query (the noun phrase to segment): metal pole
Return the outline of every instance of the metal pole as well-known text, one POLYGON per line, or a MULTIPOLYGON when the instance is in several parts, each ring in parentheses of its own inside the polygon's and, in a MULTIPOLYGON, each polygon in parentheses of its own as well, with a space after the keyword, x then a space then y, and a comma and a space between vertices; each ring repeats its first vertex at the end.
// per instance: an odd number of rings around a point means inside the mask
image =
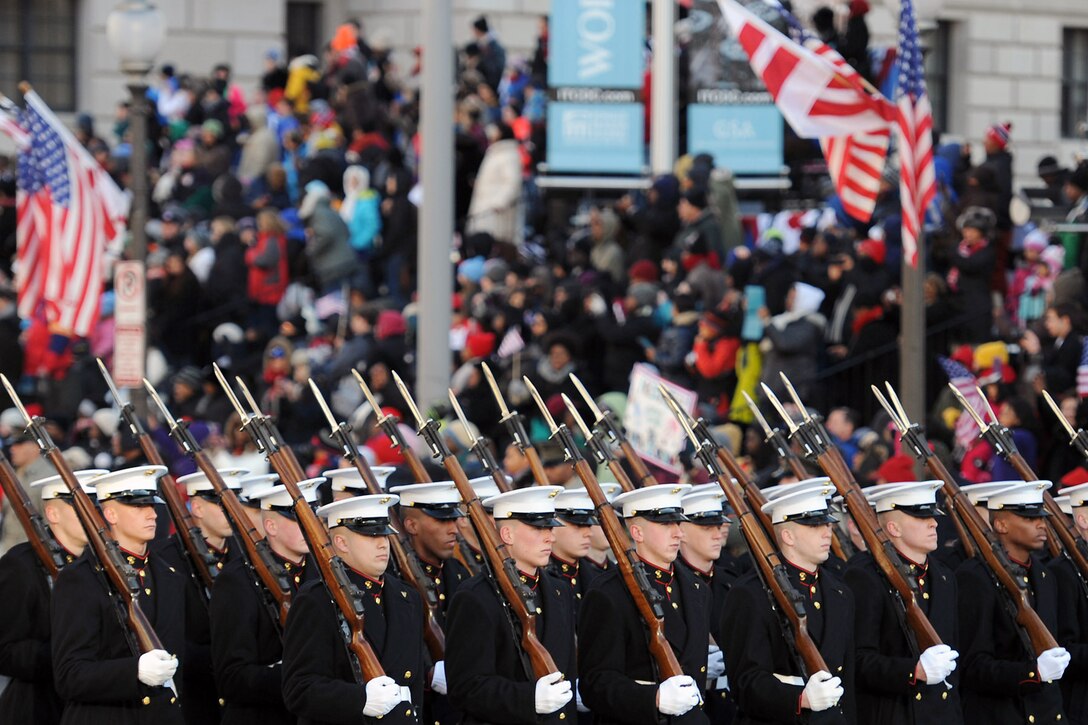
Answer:
POLYGON ((925 405, 925 345, 926 341, 925 322, 924 284, 926 251, 924 234, 920 234, 918 240, 918 267, 912 267, 906 255, 902 258, 902 298, 901 307, 902 321, 900 343, 900 394, 909 419, 916 421, 924 421, 926 412, 925 405))
MULTIPOLYGON (((130 120, 131 136, 130 181, 133 198, 129 221, 131 237, 131 259, 140 264, 144 280, 144 305, 143 338, 138 357, 141 378, 146 372, 147 309, 146 298, 146 263, 148 246, 146 232, 149 211, 148 204, 149 200, 147 134, 149 108, 146 95, 148 87, 141 78, 127 85, 131 96, 130 120)), ((142 386, 136 385, 130 391, 131 399, 137 414, 143 418, 147 416, 147 397, 142 386)))
POLYGON ((652 9, 652 72, 651 97, 650 164, 654 176, 671 172, 675 163, 677 154, 677 85, 678 79, 674 30, 677 3, 673 0, 653 0, 652 9))
POLYGON ((421 178, 424 198, 419 209, 418 268, 419 312, 417 331, 417 397, 425 406, 445 400, 449 384, 451 360, 449 334, 452 318, 450 304, 453 288, 450 252, 453 235, 453 76, 452 13, 449 0, 424 0, 422 13, 423 51, 421 110, 421 137, 422 141, 421 178))

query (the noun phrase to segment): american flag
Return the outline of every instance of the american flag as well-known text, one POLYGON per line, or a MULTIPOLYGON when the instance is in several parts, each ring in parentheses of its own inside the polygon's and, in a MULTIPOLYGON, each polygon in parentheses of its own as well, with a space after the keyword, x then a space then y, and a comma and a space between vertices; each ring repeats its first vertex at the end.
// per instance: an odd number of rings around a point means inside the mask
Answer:
POLYGON ((835 137, 880 130, 889 126, 891 117, 886 99, 868 95, 857 79, 843 73, 834 63, 793 41, 733 0, 717 0, 723 15, 748 57, 751 66, 772 95, 779 110, 801 138, 835 137))
POLYGON ((77 141, 36 93, 30 91, 23 96, 27 105, 20 123, 28 138, 19 155, 17 195, 17 266, 18 312, 25 320, 43 313, 49 322, 77 336, 88 336, 98 319, 98 308, 103 279, 103 260, 106 247, 121 236, 129 200, 103 169, 77 141))
POLYGON ((504 336, 497 350, 497 355, 501 358, 506 358, 510 357, 524 349, 526 345, 517 327, 511 327, 504 336))
POLYGON ((933 159, 931 106, 927 96, 914 8, 912 0, 902 0, 899 30, 899 80, 896 103, 897 141, 900 165, 900 189, 902 213, 902 241, 904 253, 912 266, 917 267, 923 219, 927 208, 936 195, 936 183, 933 159))
MULTIPOLYGON (((976 378, 963 364, 944 356, 938 356, 938 362, 951 383, 964 397, 975 411, 985 420, 988 413, 987 406, 978 391, 976 378)), ((965 410, 961 414, 957 421, 955 428, 955 440, 958 447, 965 450, 971 446, 980 433, 973 417, 965 410)))
POLYGON ((5 98, 0 98, 0 131, 12 139, 18 149, 23 149, 29 142, 29 136, 20 124, 17 115, 18 109, 9 105, 11 103, 5 98))
MULTIPOLYGON (((890 123, 895 111, 884 97, 866 85, 860 74, 835 50, 804 30, 793 15, 778 3, 772 1, 800 41, 800 47, 731 0, 719 0, 722 11, 748 54, 753 68, 766 83, 781 111, 800 136, 818 136, 828 167, 828 171, 845 210, 849 215, 861 221, 869 221, 874 209, 890 140, 890 123), (825 116, 821 119, 795 119, 786 108, 802 92, 820 92, 807 114, 825 116), (802 133, 803 125, 826 124, 833 119, 833 128, 802 133), (817 75, 821 84, 807 89, 797 89, 799 83, 811 83, 817 75), (856 126, 844 127, 839 121, 856 122, 856 126)), ((806 109, 797 109, 805 116, 806 109)))
POLYGON ((1076 388, 1078 396, 1082 398, 1088 398, 1088 337, 1085 337, 1082 346, 1080 361, 1076 371, 1076 388))

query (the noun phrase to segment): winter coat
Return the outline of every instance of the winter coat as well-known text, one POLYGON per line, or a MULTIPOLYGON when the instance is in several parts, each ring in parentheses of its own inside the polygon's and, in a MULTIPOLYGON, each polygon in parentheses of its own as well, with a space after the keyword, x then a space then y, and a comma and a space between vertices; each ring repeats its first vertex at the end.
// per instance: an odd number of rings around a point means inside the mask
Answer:
POLYGON ((469 208, 469 217, 466 224, 466 234, 485 232, 491 234, 496 240, 513 243, 521 243, 518 227, 518 208, 522 195, 522 164, 519 144, 515 139, 496 141, 487 150, 477 175, 469 208))
POLYGON ((245 259, 248 268, 247 295, 252 302, 264 305, 277 305, 284 293, 289 282, 286 240, 283 236, 261 231, 255 244, 246 250, 245 259))
POLYGON ((327 200, 318 203, 307 222, 312 234, 307 243, 305 249, 310 266, 320 286, 325 287, 353 274, 356 268, 356 258, 349 242, 349 229, 337 213, 331 209, 327 200))

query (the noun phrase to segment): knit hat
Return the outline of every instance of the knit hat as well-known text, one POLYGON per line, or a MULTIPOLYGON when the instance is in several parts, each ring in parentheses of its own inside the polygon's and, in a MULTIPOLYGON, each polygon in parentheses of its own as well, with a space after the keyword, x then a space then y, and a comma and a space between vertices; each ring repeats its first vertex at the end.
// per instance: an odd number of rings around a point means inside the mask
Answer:
POLYGON ((700 318, 700 324, 704 325, 710 328, 717 334, 724 334, 728 323, 721 314, 714 310, 707 310, 700 318))
POLYGON ((1025 250, 1030 250, 1040 252, 1048 246, 1049 242, 1048 234, 1039 229, 1034 229, 1026 235, 1023 240, 1023 246, 1025 250))
POLYGON ((478 31, 482 33, 489 33, 489 25, 487 20, 485 16, 479 15, 473 22, 472 27, 478 31))
POLYGON ((645 282, 638 282, 628 286, 627 295, 634 298, 638 307, 655 306, 657 297, 657 287, 653 284, 645 282))
POLYGON ((464 351, 469 359, 489 357, 493 352, 495 348, 496 337, 494 333, 488 332, 478 332, 467 335, 465 342, 464 351))
POLYGON ((878 265, 883 265, 886 258, 886 244, 881 240, 869 238, 858 244, 857 249, 858 253, 870 258, 878 265))
POLYGON ((962 213, 957 220, 957 227, 960 231, 968 227, 976 229, 980 231, 985 235, 989 235, 993 230, 996 224, 996 217, 993 211, 985 207, 977 206, 970 206, 962 213))
POLYGON ((1000 124, 994 124, 988 127, 985 134, 986 139, 995 143, 999 149, 1005 149, 1009 142, 1012 125, 1010 121, 1000 124))
POLYGON ((375 328, 375 336, 379 341, 396 335, 402 335, 406 333, 407 327, 404 316, 399 312, 395 310, 384 310, 379 313, 375 328))
POLYGON ((876 474, 878 479, 882 479, 887 483, 894 483, 915 481, 916 477, 914 471, 914 461, 910 456, 903 454, 898 454, 891 457, 882 464, 877 470, 876 474))
POLYGON ((659 272, 656 264, 652 260, 645 259, 634 263, 628 268, 628 276, 632 282, 657 282, 659 279, 659 272))

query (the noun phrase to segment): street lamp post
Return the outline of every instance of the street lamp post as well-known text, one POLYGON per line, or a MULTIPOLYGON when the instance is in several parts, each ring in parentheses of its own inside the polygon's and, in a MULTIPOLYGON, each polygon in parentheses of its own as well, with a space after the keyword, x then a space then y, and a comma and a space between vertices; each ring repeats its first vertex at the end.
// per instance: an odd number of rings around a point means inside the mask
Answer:
POLYGON ((146 399, 139 379, 144 376, 146 356, 146 270, 147 244, 146 228, 149 210, 147 131, 149 108, 145 77, 152 69, 165 37, 165 21, 159 9, 145 0, 122 0, 109 15, 106 28, 108 41, 114 53, 121 60, 121 71, 125 74, 131 99, 129 117, 131 137, 131 153, 129 171, 132 202, 129 218, 131 241, 129 258, 135 268, 119 267, 114 287, 120 295, 121 288, 138 289, 142 299, 135 301, 136 319, 126 332, 118 319, 118 334, 130 334, 132 338, 123 346, 119 342, 115 358, 115 374, 118 384, 130 386, 135 408, 142 415, 146 414, 146 399), (118 376, 116 357, 120 355, 132 355, 125 361, 126 375, 118 376), (127 274, 127 283, 120 278, 127 274))

